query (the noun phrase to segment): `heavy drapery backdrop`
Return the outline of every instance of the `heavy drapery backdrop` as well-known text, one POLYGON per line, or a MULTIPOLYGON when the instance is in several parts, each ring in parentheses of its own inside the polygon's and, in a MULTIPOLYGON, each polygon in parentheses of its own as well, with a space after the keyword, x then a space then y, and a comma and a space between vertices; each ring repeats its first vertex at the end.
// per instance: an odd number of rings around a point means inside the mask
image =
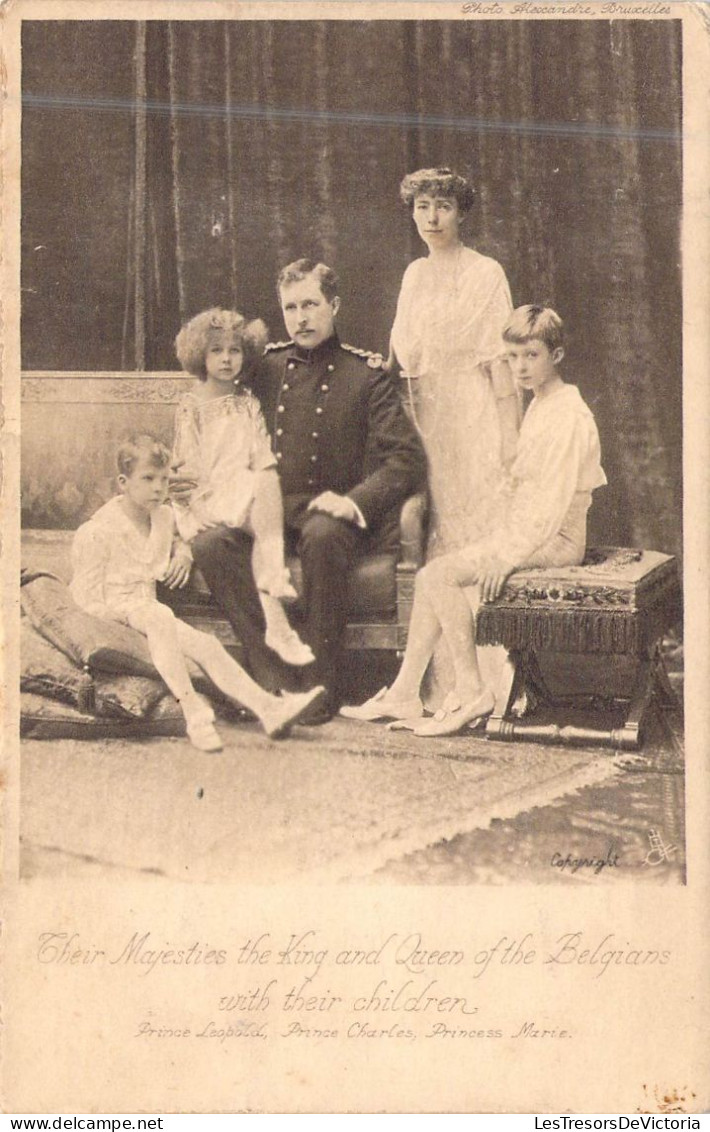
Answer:
POLYGON ((598 417, 609 484, 593 508, 593 540, 681 551, 681 85, 680 24, 675 21, 525 21, 24 22, 23 30, 23 369, 28 370, 164 370, 176 368, 172 342, 182 320, 209 305, 225 304, 265 318, 275 338, 284 337, 272 282, 279 265, 304 253, 331 263, 342 278, 341 336, 357 345, 385 351, 402 271, 423 250, 397 197, 403 173, 424 165, 449 163, 471 177, 479 192, 465 240, 502 262, 516 302, 542 301, 555 306, 568 324, 567 378, 576 382, 598 417))

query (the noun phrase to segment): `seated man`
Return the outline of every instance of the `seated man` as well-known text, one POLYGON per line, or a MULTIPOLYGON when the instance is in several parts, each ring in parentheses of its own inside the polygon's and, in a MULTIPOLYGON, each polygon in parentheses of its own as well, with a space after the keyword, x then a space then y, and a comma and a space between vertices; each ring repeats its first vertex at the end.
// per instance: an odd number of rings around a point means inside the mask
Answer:
MULTIPOLYGON (((395 385, 381 367, 381 359, 340 343, 334 324, 340 304, 334 272, 324 265, 302 259, 284 268, 278 277, 278 290, 287 329, 293 340, 267 347, 263 365, 252 381, 269 427, 281 479, 287 541, 302 559, 304 634, 316 657, 308 678, 327 687, 327 698, 312 723, 330 719, 339 707, 338 672, 347 617, 348 576, 358 557, 373 550, 395 549, 398 544, 400 510, 405 499, 425 484, 426 466, 422 445, 404 412, 395 385)), ((243 546, 244 532, 205 531, 193 542, 193 554, 216 600, 222 606, 247 650, 247 657, 260 681, 265 680, 265 663, 275 672, 274 658, 266 655, 257 597, 248 567, 250 548, 243 546)))

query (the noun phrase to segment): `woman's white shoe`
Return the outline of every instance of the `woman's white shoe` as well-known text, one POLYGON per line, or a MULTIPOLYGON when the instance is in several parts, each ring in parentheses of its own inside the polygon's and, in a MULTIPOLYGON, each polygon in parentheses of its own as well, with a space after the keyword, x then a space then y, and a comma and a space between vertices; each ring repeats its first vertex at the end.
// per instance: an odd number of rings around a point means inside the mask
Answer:
POLYGON ((389 690, 386 686, 377 693, 362 705, 345 706, 340 709, 340 715, 346 718, 371 722, 416 718, 423 716, 423 706, 419 698, 406 701, 399 701, 387 698, 389 690))
POLYGON ((433 717, 422 722, 412 729, 414 734, 421 737, 431 737, 444 736, 456 734, 469 724, 492 713, 495 703, 495 697, 489 689, 485 688, 475 700, 463 705, 459 700, 450 695, 442 706, 433 717))

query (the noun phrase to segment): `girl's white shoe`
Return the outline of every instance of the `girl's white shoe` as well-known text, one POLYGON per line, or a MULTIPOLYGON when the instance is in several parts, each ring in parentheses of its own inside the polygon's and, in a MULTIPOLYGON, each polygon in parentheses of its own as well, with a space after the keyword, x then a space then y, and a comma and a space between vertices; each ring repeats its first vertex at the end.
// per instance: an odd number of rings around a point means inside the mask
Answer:
POLYGON ((284 566, 263 575, 259 580, 259 588, 266 594, 271 597, 288 603, 296 601, 298 595, 292 581, 290 571, 284 566))
POLYGON ((312 663, 315 658, 313 653, 309 646, 302 641, 297 633, 292 629, 284 610, 279 600, 270 594, 261 591, 259 595, 266 622, 265 643, 285 661, 291 665, 302 666, 312 663))
POLYGON ((292 628, 284 626, 268 626, 265 636, 265 644, 278 654, 284 661, 295 666, 303 666, 311 663, 315 660, 315 656, 310 647, 302 641, 296 632, 292 628))

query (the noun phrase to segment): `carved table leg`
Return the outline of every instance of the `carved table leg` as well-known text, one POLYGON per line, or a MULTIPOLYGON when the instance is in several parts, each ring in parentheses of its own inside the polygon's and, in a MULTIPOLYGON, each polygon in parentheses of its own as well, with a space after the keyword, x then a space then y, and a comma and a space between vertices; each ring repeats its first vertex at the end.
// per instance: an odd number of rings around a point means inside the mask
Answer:
POLYGON ((541 742, 558 745, 570 745, 597 746, 617 748, 621 745, 618 731, 579 727, 571 725, 562 726, 558 723, 540 724, 503 721, 500 733, 489 732, 487 726, 486 733, 497 739, 515 740, 541 742))
POLYGON ((516 700, 524 688, 524 663, 520 653, 514 652, 508 655, 502 667, 499 681, 495 691, 495 704, 486 724, 486 735, 501 739, 512 737, 511 726, 505 719, 516 700))
POLYGON ((640 745, 647 711, 653 696, 654 688, 654 662, 647 657, 640 660, 635 679, 627 716, 623 727, 612 732, 617 746, 625 750, 636 750, 640 745))
POLYGON ((636 750, 641 746, 651 704, 656 706, 678 752, 682 755, 682 730, 674 726, 680 715, 680 706, 675 692, 668 678, 660 648, 656 644, 639 656, 625 721, 621 727, 605 729, 592 727, 565 725, 556 722, 544 724, 524 721, 525 711, 520 709, 530 695, 534 703, 536 697, 548 705, 562 708, 565 696, 554 697, 547 685, 536 655, 531 649, 511 652, 503 667, 495 695, 494 710, 486 723, 486 737, 509 741, 516 740, 539 741, 561 745, 578 744, 609 747, 618 750, 636 750))
POLYGON ((541 702, 548 705, 553 704, 555 699, 546 682, 539 663, 537 655, 534 650, 525 650, 522 655, 523 672, 526 688, 541 702))

